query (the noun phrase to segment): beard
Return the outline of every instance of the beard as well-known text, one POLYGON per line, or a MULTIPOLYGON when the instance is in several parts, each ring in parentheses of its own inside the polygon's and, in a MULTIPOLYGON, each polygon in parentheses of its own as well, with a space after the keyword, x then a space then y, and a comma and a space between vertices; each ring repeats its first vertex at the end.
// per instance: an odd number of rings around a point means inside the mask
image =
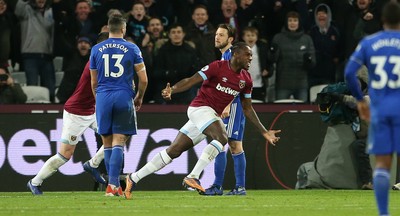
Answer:
POLYGON ((219 49, 223 49, 224 48, 228 45, 228 41, 226 41, 222 43, 219 45, 214 46, 219 49))

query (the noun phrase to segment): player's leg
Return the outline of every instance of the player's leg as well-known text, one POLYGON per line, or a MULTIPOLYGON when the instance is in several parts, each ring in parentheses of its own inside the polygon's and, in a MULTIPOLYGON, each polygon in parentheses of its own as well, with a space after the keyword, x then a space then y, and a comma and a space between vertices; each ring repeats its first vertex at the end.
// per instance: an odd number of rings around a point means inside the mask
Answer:
MULTIPOLYGON (((222 187, 224 179, 227 161, 226 151, 221 151, 215 159, 214 168, 215 179, 213 184, 210 188, 206 189, 205 195, 222 195, 223 191, 222 187)), ((240 101, 240 97, 236 97, 233 101, 230 107, 229 117, 223 119, 224 124, 226 125, 226 129, 228 137, 228 139, 237 139, 240 127, 240 123, 241 119, 240 115, 243 115, 242 109, 240 101)))
MULTIPOLYGON (((205 134, 213 140, 204 148, 200 157, 195 166, 191 172, 187 177, 191 179, 199 179, 200 174, 204 169, 223 149, 223 143, 227 143, 227 137, 224 125, 223 125, 222 121, 215 121, 209 125, 203 132, 205 134)), ((199 190, 202 192, 205 192, 205 190, 189 184, 189 186, 199 190)))
POLYGON ((236 182, 235 188, 230 191, 225 195, 246 195, 245 183, 246 173, 246 162, 245 153, 243 149, 243 145, 242 141, 232 140, 228 141, 230 148, 234 165, 234 170, 236 182))
POLYGON ((120 185, 119 177, 121 172, 123 163, 124 147, 129 137, 137 134, 137 130, 136 113, 133 101, 131 95, 124 91, 118 91, 111 94, 113 98, 117 98, 119 99, 114 101, 114 107, 112 111, 112 132, 113 136, 112 145, 112 154, 110 160, 109 169, 109 185, 111 188, 115 188, 114 191, 118 190, 118 193, 113 195, 119 195, 119 196, 123 194, 120 185))
MULTIPOLYGON (((243 151, 242 143, 244 132, 245 118, 241 104, 240 98, 236 98, 231 105, 230 113, 229 117, 224 119, 224 125, 225 123, 229 141, 228 142, 230 147, 233 154, 234 167, 235 169, 236 187, 230 192, 235 191, 235 193, 239 187, 241 194, 245 194, 245 176, 246 162, 245 155, 243 151), (234 149, 232 151, 232 146, 234 149)), ((222 185, 224 179, 226 163, 226 155, 225 150, 217 156, 215 160, 215 179, 214 183, 210 188, 206 189, 205 195, 222 195, 223 193, 222 185), (221 157, 224 155, 224 158, 221 157)))
POLYGON ((79 139, 83 132, 88 128, 90 124, 87 120, 87 116, 82 116, 71 114, 64 110, 63 115, 63 126, 61 138, 61 143, 60 147, 59 152, 47 160, 36 176, 26 184, 34 195, 38 195, 42 194, 40 187, 45 179, 46 179, 53 175, 58 169, 60 167, 68 161, 72 156, 79 139))
POLYGON ((101 162, 104 158, 104 146, 102 145, 101 147, 91 159, 87 161, 83 164, 83 167, 85 171, 92 175, 93 179, 97 182, 102 184, 106 184, 106 180, 102 177, 98 169, 97 169, 101 162))
POLYGON ((387 118, 379 118, 376 116, 371 116, 370 130, 368 139, 372 146, 369 146, 369 153, 374 154, 376 159, 376 163, 375 168, 373 174, 373 179, 374 191, 378 209, 379 211, 379 215, 389 215, 388 209, 389 203, 390 174, 390 171, 392 159, 392 155, 394 151, 399 151, 400 142, 400 138, 396 135, 397 131, 400 130, 400 122, 397 124, 393 122, 397 121, 393 117, 387 118))
POLYGON ((183 126, 175 139, 172 143, 167 149, 163 150, 157 154, 144 166, 136 172, 131 174, 127 174, 126 181, 125 198, 131 199, 131 194, 136 185, 140 180, 149 175, 163 168, 167 165, 171 163, 173 159, 178 157, 184 152, 191 148, 206 137, 198 131, 190 121, 183 126))
MULTIPOLYGON (((105 184, 107 183, 106 181, 101 175, 98 169, 97 169, 101 162, 104 158, 104 146, 103 144, 100 148, 92 158, 84 163, 83 166, 84 170, 90 174, 95 181, 101 184, 105 184)), ((93 119, 93 122, 90 127, 91 128, 95 131, 95 135, 98 136, 97 132, 98 130, 95 114, 92 115, 93 119)), ((98 144, 102 143, 101 141, 97 141, 99 142, 98 144)))
POLYGON ((376 164, 373 176, 373 180, 374 190, 376 200, 379 212, 379 215, 389 215, 388 211, 389 201, 390 176, 390 170, 392 159, 392 155, 377 155, 375 156, 376 160, 376 164))
POLYGON ((41 195, 42 193, 41 188, 40 188, 44 180, 48 178, 54 174, 58 169, 60 167, 66 163, 71 157, 75 149, 75 145, 71 145, 63 143, 61 145, 60 151, 56 154, 47 160, 38 173, 34 178, 29 181, 27 185, 28 189, 30 189, 33 195, 41 195))
POLYGON ((109 169, 110 169, 109 165, 112 152, 112 135, 101 135, 102 140, 104 148, 104 162, 107 173, 109 173, 109 169))
POLYGON ((109 162, 109 169, 108 174, 109 178, 107 187, 106 192, 106 196, 122 196, 123 194, 122 189, 120 185, 120 178, 119 178, 122 168, 123 159, 124 151, 124 146, 129 137, 129 136, 122 134, 113 134, 112 137, 112 147, 111 154, 109 162))
POLYGON ((223 146, 227 143, 227 136, 225 126, 220 118, 218 117, 213 109, 207 106, 202 107, 188 107, 188 115, 191 122, 204 134, 211 140, 209 144, 204 148, 202 153, 200 157, 192 171, 184 180, 183 185, 187 187, 191 187, 196 189, 203 194, 206 190, 200 186, 199 178, 200 174, 207 165, 223 150, 223 146))
POLYGON ((106 93, 97 93, 96 100, 96 109, 97 131, 99 135, 100 133, 104 149, 104 162, 107 173, 109 173, 109 164, 112 151, 112 117, 111 113, 113 113, 113 101, 112 96, 111 96, 106 93))

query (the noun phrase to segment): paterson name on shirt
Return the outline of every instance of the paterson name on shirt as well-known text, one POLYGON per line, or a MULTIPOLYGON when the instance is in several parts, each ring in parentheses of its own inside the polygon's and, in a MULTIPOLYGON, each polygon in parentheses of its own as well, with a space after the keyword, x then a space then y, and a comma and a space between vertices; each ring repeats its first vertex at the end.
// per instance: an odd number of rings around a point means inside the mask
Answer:
POLYGON ((99 52, 103 52, 105 49, 112 48, 116 48, 121 50, 125 53, 126 53, 130 50, 122 44, 116 43, 109 43, 107 44, 103 44, 100 48, 99 46, 99 50, 98 48, 99 52))

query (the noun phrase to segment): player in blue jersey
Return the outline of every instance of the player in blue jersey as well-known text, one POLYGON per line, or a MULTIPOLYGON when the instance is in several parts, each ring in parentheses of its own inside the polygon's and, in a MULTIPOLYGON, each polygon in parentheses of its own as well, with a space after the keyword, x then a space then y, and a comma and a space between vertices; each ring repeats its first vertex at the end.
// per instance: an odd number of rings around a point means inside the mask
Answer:
MULTIPOLYGON (((234 170, 236 182, 235 188, 225 195, 246 195, 245 185, 246 159, 242 144, 245 122, 245 118, 242 107, 240 97, 235 97, 231 104, 226 108, 222 114, 223 121, 226 126, 228 137, 228 141, 234 164, 234 170)), ((216 32, 215 39, 215 47, 221 51, 222 55, 221 60, 231 60, 231 52, 232 42, 234 41, 235 31, 229 24, 220 24, 216 32)), ((211 187, 206 189, 203 195, 223 195, 223 187, 222 187, 224 179, 226 166, 227 162, 226 151, 222 151, 215 159, 214 169, 215 179, 211 187)))
POLYGON ((379 212, 379 215, 389 215, 388 211, 390 180, 390 171, 393 153, 400 154, 400 136, 397 135, 400 130, 400 111, 399 113, 400 102, 400 4, 392 0, 383 7, 382 18, 384 30, 367 37, 360 42, 356 50, 352 55, 346 67, 345 72, 346 80, 351 91, 358 101, 357 106, 361 118, 370 121, 369 146, 369 153, 374 154, 376 159, 376 164, 373 176, 373 184, 375 196, 379 212), (367 65, 369 76, 369 84, 370 106, 364 101, 360 86, 357 81, 356 72, 363 65, 367 65))
POLYGON ((96 100, 96 117, 98 124, 98 132, 102 137, 104 148, 104 159, 106 168, 109 175, 109 180, 106 192, 106 196, 122 196, 122 189, 120 186, 119 175, 122 168, 123 154, 124 146, 130 135, 135 135, 137 131, 136 120, 136 111, 140 109, 145 91, 147 86, 147 79, 146 70, 140 50, 136 45, 123 39, 126 32, 126 21, 121 15, 114 15, 108 19, 109 38, 93 47, 90 56, 90 65, 92 89, 96 100), (138 93, 134 92, 133 79, 135 74, 139 77, 138 93))

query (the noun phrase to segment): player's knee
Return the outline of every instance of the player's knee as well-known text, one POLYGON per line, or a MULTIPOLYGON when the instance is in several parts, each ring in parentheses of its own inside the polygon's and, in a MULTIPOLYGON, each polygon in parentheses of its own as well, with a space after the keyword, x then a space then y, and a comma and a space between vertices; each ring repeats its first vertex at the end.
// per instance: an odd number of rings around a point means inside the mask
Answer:
POLYGON ((182 153, 183 152, 179 149, 173 146, 171 146, 167 148, 166 151, 167 153, 170 157, 172 159, 179 157, 182 153))
POLYGON ((243 152, 243 148, 242 143, 241 141, 234 141, 230 140, 228 143, 230 148, 231 153, 233 154, 237 154, 241 152, 243 152))
POLYGON ((72 156, 74 152, 73 150, 71 151, 60 151, 57 153, 66 159, 69 160, 72 156))
POLYGON ((217 140, 223 145, 223 146, 228 143, 228 138, 226 134, 223 134, 218 136, 214 139, 217 140))

